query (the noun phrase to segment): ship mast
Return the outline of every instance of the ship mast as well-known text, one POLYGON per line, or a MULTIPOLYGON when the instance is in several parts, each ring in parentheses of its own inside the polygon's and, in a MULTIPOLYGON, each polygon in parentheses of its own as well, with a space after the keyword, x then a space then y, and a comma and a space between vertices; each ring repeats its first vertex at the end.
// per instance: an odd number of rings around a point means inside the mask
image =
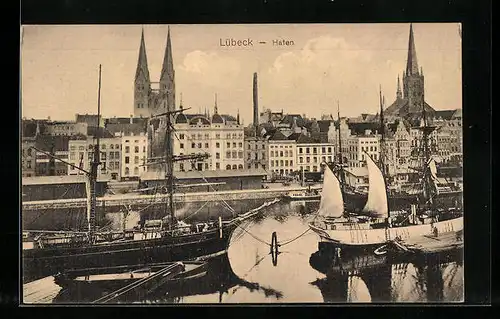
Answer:
POLYGON ((430 175, 430 171, 428 166, 430 159, 430 151, 428 141, 431 134, 435 128, 434 126, 429 126, 427 120, 427 116, 425 108, 425 103, 422 97, 422 111, 423 127, 419 127, 422 131, 423 137, 423 153, 424 151, 423 167, 424 199, 429 203, 432 208, 433 204, 433 200, 431 194, 430 180, 431 176, 430 175))
POLYGON ((379 164, 381 168, 382 173, 385 177, 387 173, 386 170, 384 159, 385 155, 385 129, 384 120, 383 109, 384 105, 383 104, 383 100, 381 90, 381 85, 379 90, 380 104, 380 132, 381 136, 380 145, 380 153, 379 164))
POLYGON ((98 107, 97 122, 96 143, 93 152, 93 160, 90 164, 90 171, 88 175, 89 189, 90 204, 88 216, 88 227, 89 239, 92 244, 95 240, 94 235, 95 230, 96 206, 96 192, 95 194, 97 176, 98 170, 98 166, 101 164, 100 161, 100 108, 101 79, 101 65, 99 65, 99 71, 98 94, 98 107))
POLYGON ((170 217, 169 230, 174 230, 175 215, 174 198, 173 199, 174 189, 174 177, 173 173, 174 167, 174 163, 178 161, 195 160, 205 159, 209 157, 209 153, 199 154, 195 154, 175 156, 173 150, 173 144, 174 130, 172 122, 172 118, 175 113, 179 113, 189 109, 183 108, 184 109, 169 111, 150 117, 152 118, 156 118, 165 116, 166 125, 165 136, 165 155, 161 161, 148 162, 148 165, 164 163, 165 165, 165 172, 166 190, 168 194, 168 198, 167 213, 170 217))
POLYGON ((385 156, 385 128, 383 111, 384 105, 384 100, 382 96, 381 90, 381 86, 379 87, 380 109, 380 131, 381 135, 380 146, 380 152, 379 163, 384 181, 385 187, 386 187, 385 194, 387 200, 388 212, 388 217, 390 217, 390 210, 388 194, 387 175, 384 158, 385 156))
POLYGON ((339 157, 339 162, 340 168, 339 172, 340 176, 341 188, 342 192, 344 191, 345 183, 345 178, 343 170, 343 162, 341 138, 340 118, 339 103, 338 99, 337 102, 337 114, 339 130, 338 131, 338 139, 339 151, 338 149, 339 157))

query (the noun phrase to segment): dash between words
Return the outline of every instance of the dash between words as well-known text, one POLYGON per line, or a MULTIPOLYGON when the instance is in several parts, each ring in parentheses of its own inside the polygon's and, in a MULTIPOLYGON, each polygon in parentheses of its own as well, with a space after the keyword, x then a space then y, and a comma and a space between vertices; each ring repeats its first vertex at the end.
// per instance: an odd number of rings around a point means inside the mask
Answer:
MULTIPOLYGON (((220 38, 219 41, 219 46, 224 47, 249 47, 254 46, 254 41, 250 38, 240 39, 228 38, 224 39, 220 38)), ((276 39, 271 41, 272 46, 291 46, 295 45, 294 40, 276 39)), ((267 42, 265 41, 259 41, 255 43, 262 44, 267 44, 267 42)))

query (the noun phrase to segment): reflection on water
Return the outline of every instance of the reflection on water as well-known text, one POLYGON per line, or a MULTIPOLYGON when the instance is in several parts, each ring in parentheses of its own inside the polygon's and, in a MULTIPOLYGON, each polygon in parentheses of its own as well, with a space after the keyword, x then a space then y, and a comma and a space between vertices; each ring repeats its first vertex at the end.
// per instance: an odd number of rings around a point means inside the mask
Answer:
MULTIPOLYGON (((234 232, 227 254, 211 261, 207 275, 204 277, 175 288, 157 292, 138 302, 143 303, 272 303, 375 302, 455 302, 463 300, 463 267, 460 253, 424 261, 412 260, 396 261, 374 255, 354 256, 341 260, 317 251, 318 238, 313 232, 305 232, 318 206, 319 202, 291 202, 276 204, 265 209, 264 213, 252 221, 248 221, 234 232), (278 241, 281 245, 278 255, 270 254, 270 245, 272 232, 276 232, 278 241)), ((98 299, 87 292, 78 294, 64 290, 56 298, 55 302, 83 302, 98 299)))

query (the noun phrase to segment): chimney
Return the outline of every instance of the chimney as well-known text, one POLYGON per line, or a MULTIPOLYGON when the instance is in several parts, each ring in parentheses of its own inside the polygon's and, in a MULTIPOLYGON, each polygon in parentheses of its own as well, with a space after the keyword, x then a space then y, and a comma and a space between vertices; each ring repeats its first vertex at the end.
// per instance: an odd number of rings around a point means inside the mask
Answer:
POLYGON ((253 124, 256 128, 257 127, 259 123, 258 106, 258 92, 257 79, 257 75, 256 71, 253 75, 253 124))

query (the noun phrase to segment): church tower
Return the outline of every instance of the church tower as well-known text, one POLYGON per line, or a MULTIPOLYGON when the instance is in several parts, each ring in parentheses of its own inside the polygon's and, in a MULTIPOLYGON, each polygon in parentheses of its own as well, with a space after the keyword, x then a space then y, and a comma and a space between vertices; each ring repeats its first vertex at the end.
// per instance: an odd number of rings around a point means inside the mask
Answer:
POLYGON ((410 24, 410 28, 408 49, 408 53, 406 70, 403 74, 403 89, 404 97, 408 102, 408 113, 421 113, 424 101, 424 77, 421 71, 419 74, 418 65, 416 51, 414 40, 414 36, 413 31, 412 24, 410 24))
POLYGON ((149 117, 150 113, 149 107, 150 107, 149 99, 151 91, 151 85, 150 76, 148 68, 147 57, 144 36, 144 29, 142 29, 139 52, 138 61, 135 75, 134 86, 134 115, 137 117, 149 117))
POLYGON ((170 32, 170 27, 168 27, 167 40, 165 52, 162 69, 161 71, 159 92, 160 96, 160 106, 158 104, 159 112, 171 111, 175 110, 175 73, 173 63, 172 50, 170 32))

